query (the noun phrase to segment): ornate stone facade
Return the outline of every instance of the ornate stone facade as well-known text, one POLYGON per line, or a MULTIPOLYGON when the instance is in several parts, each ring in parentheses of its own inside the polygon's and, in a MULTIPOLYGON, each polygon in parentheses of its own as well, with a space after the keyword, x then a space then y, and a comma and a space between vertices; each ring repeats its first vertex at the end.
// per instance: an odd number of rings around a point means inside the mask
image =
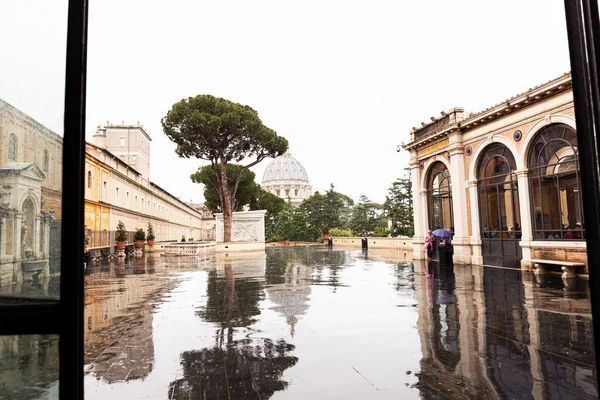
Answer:
MULTIPOLYGON (((567 73, 478 113, 465 114, 464 109, 455 108, 419 128, 413 128, 410 133, 410 142, 402 147, 410 152, 410 162, 415 220, 414 259, 424 259, 424 236, 428 229, 442 228, 453 232, 454 262, 462 264, 495 265, 529 268, 533 259, 587 263, 580 192, 579 169, 571 76, 567 73), (438 175, 448 179, 442 189, 438 175)), ((587 267, 579 269, 578 274, 587 274, 587 267)))
POLYGON ((292 205, 297 206, 301 204, 304 200, 312 195, 312 188, 309 182, 306 171, 302 164, 289 153, 285 153, 270 162, 265 171, 261 185, 263 189, 272 193, 284 199, 290 199, 292 205))

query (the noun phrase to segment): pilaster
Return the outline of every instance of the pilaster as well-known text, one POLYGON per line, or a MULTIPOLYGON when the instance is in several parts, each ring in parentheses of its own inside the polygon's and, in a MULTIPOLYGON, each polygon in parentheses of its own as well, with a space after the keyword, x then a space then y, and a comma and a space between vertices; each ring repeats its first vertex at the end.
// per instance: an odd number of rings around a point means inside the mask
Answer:
POLYGON ((531 249, 529 245, 533 239, 532 218, 528 174, 528 170, 517 170, 516 172, 519 190, 518 193, 520 211, 521 233, 521 240, 520 244, 522 252, 521 269, 531 269, 531 249))
POLYGON ((471 234, 470 238, 471 250, 471 263, 474 265, 483 265, 483 261, 481 245, 480 213, 479 210, 478 191, 477 180, 471 180, 466 182, 468 190, 470 202, 471 234))
POLYGON ((454 237, 452 240, 454 251, 454 263, 459 264, 470 264, 471 260, 470 237, 469 239, 468 229, 467 198, 466 193, 464 167, 464 156, 462 144, 457 143, 449 147, 450 163, 450 171, 453 209, 454 237))

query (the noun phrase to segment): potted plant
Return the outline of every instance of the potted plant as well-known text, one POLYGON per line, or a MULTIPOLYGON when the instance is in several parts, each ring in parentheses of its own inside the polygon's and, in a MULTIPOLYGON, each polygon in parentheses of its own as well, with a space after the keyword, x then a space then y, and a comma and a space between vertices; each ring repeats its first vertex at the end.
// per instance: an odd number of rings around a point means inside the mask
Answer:
POLYGON ((146 235, 143 229, 139 228, 138 227, 135 231, 134 236, 134 244, 136 249, 142 249, 145 243, 146 235))
POLYGON ((88 247, 90 243, 90 237, 86 235, 85 237, 84 235, 84 252, 86 252, 88 251, 88 247))
POLYGON ((153 229, 153 227, 151 223, 148 223, 148 226, 146 238, 147 243, 149 246, 153 246, 154 245, 155 235, 153 229))
POLYGON ((127 231, 124 224, 121 220, 119 220, 117 226, 115 237, 117 248, 120 253, 124 253, 125 247, 126 249, 127 239, 127 231))
POLYGON ((181 242, 186 242, 186 240, 185 235, 182 235, 181 242))

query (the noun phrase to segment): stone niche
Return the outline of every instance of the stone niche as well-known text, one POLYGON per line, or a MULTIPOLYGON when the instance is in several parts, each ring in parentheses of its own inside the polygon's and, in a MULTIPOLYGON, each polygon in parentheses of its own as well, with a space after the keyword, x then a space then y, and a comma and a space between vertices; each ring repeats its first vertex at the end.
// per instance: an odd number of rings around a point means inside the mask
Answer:
POLYGON ((1 190, 0 213, 0 286, 37 278, 49 275, 49 239, 51 215, 42 212, 41 184, 46 177, 39 167, 33 163, 9 163, 0 167, 0 186, 1 190))

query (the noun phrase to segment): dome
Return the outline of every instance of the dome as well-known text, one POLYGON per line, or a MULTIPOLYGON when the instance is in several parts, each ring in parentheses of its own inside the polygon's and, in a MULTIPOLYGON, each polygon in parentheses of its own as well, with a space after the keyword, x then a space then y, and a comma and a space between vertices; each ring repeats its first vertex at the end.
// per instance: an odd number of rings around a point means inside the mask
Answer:
POLYGON ((263 185, 271 181, 294 180, 306 181, 308 184, 308 176, 302 164, 289 153, 285 153, 270 162, 265 171, 263 178, 263 185))
POLYGON ((304 200, 312 195, 312 188, 308 180, 308 176, 302 164, 289 153, 285 153, 271 161, 265 170, 261 187, 265 190, 277 196, 290 201, 293 206, 299 206, 304 200))

